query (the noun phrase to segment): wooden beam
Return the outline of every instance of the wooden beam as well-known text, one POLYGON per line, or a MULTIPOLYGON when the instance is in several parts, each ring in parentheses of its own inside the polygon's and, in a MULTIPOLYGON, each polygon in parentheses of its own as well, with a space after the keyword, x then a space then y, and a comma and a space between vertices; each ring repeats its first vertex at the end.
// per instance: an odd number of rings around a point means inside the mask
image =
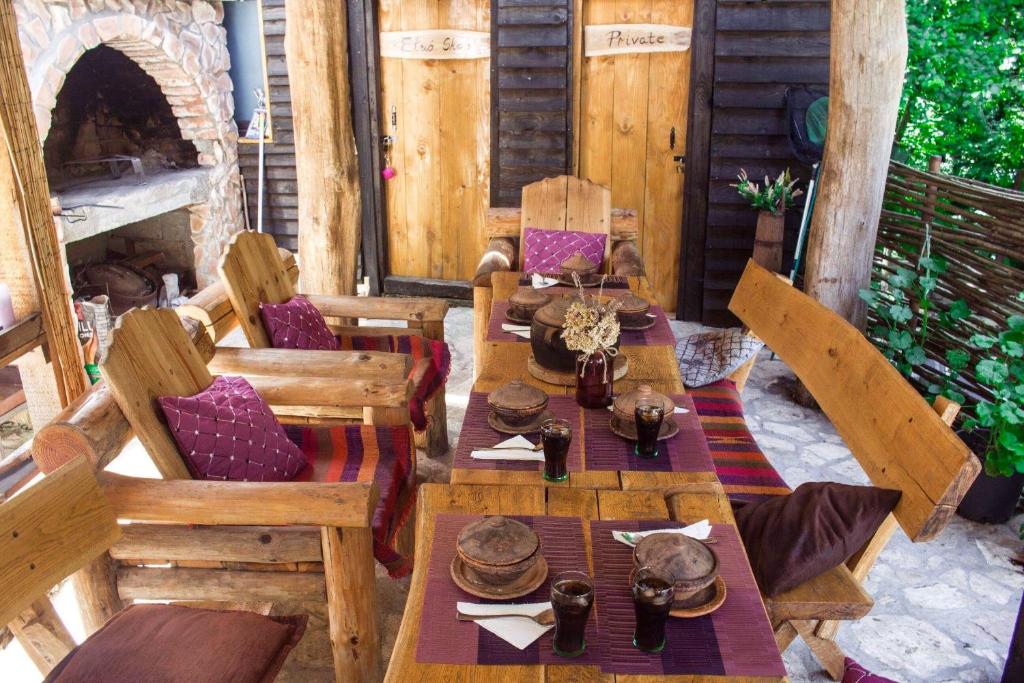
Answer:
POLYGON ((374 483, 316 483, 276 482, 272 483, 137 479, 104 473, 101 477, 104 492, 118 517, 135 521, 211 525, 326 525, 342 527, 369 527, 378 494, 374 483))
POLYGON ((41 316, 34 313, 9 327, 0 331, 0 367, 6 366, 16 359, 24 355, 45 342, 46 338, 41 316))
POLYGON ((280 563, 318 562, 322 560, 319 533, 317 529, 262 526, 215 527, 207 526, 185 526, 162 524, 136 524, 124 525, 122 539, 111 548, 110 555, 116 559, 157 559, 169 561, 208 560, 227 562, 280 563))
POLYGON ((473 281, 475 287, 491 287, 491 273, 496 272, 513 271, 516 267, 516 250, 514 238, 506 236, 495 236, 490 238, 486 249, 477 268, 473 281))
MULTIPOLYGON (((487 215, 486 232, 488 239, 503 237, 518 239, 521 233, 522 225, 522 209, 518 207, 508 208, 497 208, 493 207, 488 209, 487 215)), ((638 214, 637 209, 616 208, 612 207, 611 212, 610 241, 634 240, 639 237, 638 214)))
POLYGON ((75 321, 71 311, 70 297, 67 287, 62 251, 50 205, 50 193, 22 53, 12 3, 0 3, 0 89, 5 94, 0 100, 0 125, 3 142, 0 152, 9 155, 13 178, 4 177, 8 182, 13 180, 21 219, 32 257, 33 273, 38 288, 42 314, 62 406, 66 406, 88 388, 75 321))
MULTIPOLYGON (((410 379, 341 380, 327 378, 250 376, 249 382, 261 397, 272 406, 308 406, 310 415, 323 414, 324 409, 362 407, 406 408, 415 389, 410 379)), ((299 414, 292 409, 288 409, 287 414, 299 414)))
POLYGON ((208 365, 211 374, 245 375, 256 375, 282 377, 306 377, 358 379, 386 378, 403 379, 407 377, 412 368, 411 355, 382 352, 356 351, 308 351, 292 349, 256 349, 219 347, 208 365))
POLYGON ((9 624, 10 629, 40 672, 45 676, 76 646, 75 641, 57 614, 49 599, 44 596, 35 601, 9 624))
POLYGON ((877 0, 866 3, 855 0, 835 0, 832 4, 828 133, 808 242, 805 291, 855 325, 862 328, 867 308, 857 293, 870 282, 875 243, 898 112, 908 50, 904 0, 877 0))
POLYGON ((355 294, 357 262, 361 241, 359 171, 354 140, 350 96, 346 4, 333 0, 287 0, 285 48, 292 101, 299 210, 299 259, 302 265, 301 281, 303 290, 327 294, 355 294))
POLYGON ((74 591, 82 616, 86 634, 90 635, 98 630, 111 618, 124 607, 117 590, 115 564, 108 553, 106 551, 78 570, 72 577, 74 591))
POLYGON ((101 470, 120 453, 132 436, 130 425, 111 394, 105 382, 100 382, 62 411, 54 420, 37 431, 32 444, 32 457, 44 473, 51 473, 78 455, 85 455, 97 471, 101 470))
POLYGON ((183 568, 162 568, 120 567, 117 573, 117 585, 122 600, 214 600, 222 602, 229 601, 322 601, 325 597, 324 578, 322 574, 302 572, 250 571, 183 568))
POLYGON ((321 538, 328 606, 330 638, 334 657, 335 675, 337 681, 380 681, 382 676, 379 633, 372 547, 373 543, 370 529, 353 529, 321 528, 321 538))
POLYGON ((449 306, 444 300, 434 299, 388 297, 328 296, 317 294, 305 294, 311 303, 326 317, 364 318, 378 320, 396 320, 420 322, 443 322, 449 306))

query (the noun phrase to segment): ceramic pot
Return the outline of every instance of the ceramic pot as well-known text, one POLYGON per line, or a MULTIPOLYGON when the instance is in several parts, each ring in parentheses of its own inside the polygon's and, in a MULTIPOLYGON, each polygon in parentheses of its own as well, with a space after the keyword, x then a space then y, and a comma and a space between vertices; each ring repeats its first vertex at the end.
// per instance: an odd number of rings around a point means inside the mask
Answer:
MULTIPOLYGON (((562 295, 537 311, 531 324, 531 347, 536 362, 547 369, 565 373, 573 372, 576 367, 577 352, 568 350, 561 335, 564 328, 566 314, 575 297, 571 295, 562 295)), ((613 347, 618 348, 620 342, 617 340, 613 347)))
POLYGON ((508 313, 510 317, 516 320, 528 322, 532 320, 536 312, 542 307, 550 303, 551 299, 550 295, 532 288, 522 288, 509 298, 509 302, 508 313))
POLYGON ((547 407, 549 398, 547 394, 540 389, 527 384, 520 380, 514 380, 489 393, 487 398, 489 406, 505 425, 512 427, 520 427, 529 424, 540 416, 547 407))
POLYGON ((574 272, 580 279, 582 285, 589 285, 595 283, 599 278, 597 271, 599 265, 592 262, 580 252, 578 252, 560 264, 562 279, 572 284, 573 280, 572 276, 574 272))
POLYGON ((461 530, 458 537, 456 551, 472 577, 484 583, 499 586, 516 580, 537 563, 540 553, 540 539, 534 531, 523 523, 500 516, 492 516, 470 523, 461 530))
POLYGON ((650 303, 632 293, 628 293, 619 299, 619 306, 617 314, 620 325, 625 328, 633 328, 648 327, 653 320, 647 316, 651 307, 650 303))
MULTIPOLYGON (((1009 477, 987 475, 983 468, 958 506, 957 512, 960 516, 973 521, 994 524, 1007 522, 1014 514, 1024 486, 1024 473, 1017 473, 1009 477)), ((984 452, 988 442, 989 430, 977 429, 972 432, 958 431, 958 436, 976 453, 984 466, 984 452)))
POLYGON ((675 604, 685 604, 687 600, 712 584, 719 573, 719 562, 716 554, 709 545, 681 534, 671 533, 660 533, 643 537, 634 549, 633 558, 635 568, 647 566, 653 568, 675 582, 675 604))

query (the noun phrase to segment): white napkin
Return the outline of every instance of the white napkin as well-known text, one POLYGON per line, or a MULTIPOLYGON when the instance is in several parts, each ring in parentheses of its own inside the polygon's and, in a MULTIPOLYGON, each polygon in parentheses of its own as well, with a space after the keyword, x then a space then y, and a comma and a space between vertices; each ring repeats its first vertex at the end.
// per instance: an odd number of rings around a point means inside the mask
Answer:
POLYGON ((528 326, 503 323, 502 326, 502 330, 520 337, 527 339, 531 337, 530 327, 528 326))
POLYGON ((545 288, 559 284, 557 279, 545 277, 535 272, 532 276, 532 287, 535 289, 545 288))
POLYGON ((695 539, 704 540, 710 536, 711 528, 710 522, 706 519, 682 528, 673 528, 654 530, 643 532, 633 532, 613 531, 612 534, 614 539, 631 547, 634 547, 643 538, 649 535, 659 533, 680 533, 695 539))
POLYGON ((544 452, 530 450, 536 445, 520 434, 495 445, 504 450, 475 450, 471 452, 471 457, 475 459, 490 460, 533 461, 544 462, 544 452))
MULTIPOLYGON (((481 627, 496 635, 521 650, 524 649, 553 627, 540 625, 530 619, 515 617, 497 617, 475 622, 481 627)), ((468 615, 505 614, 513 613, 534 616, 551 607, 551 602, 520 604, 479 604, 464 602, 457 602, 458 611, 468 615)))

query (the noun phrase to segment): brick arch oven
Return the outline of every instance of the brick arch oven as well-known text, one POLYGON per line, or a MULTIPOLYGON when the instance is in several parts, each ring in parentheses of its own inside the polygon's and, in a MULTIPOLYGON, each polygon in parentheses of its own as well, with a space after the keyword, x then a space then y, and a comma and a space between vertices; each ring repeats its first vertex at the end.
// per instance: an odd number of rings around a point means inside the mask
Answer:
POLYGON ((200 288, 216 279, 216 263, 229 237, 243 227, 237 148, 238 133, 233 118, 232 83, 227 72, 230 63, 220 3, 161 0, 73 0, 61 1, 13 0, 35 113, 51 182, 65 213, 60 223, 70 263, 94 250, 97 237, 113 230, 127 234, 132 244, 164 245, 178 271, 186 268, 173 260, 186 252, 200 288), (120 82, 137 82, 140 97, 113 103, 120 82), (153 113, 139 112, 136 99, 152 103, 153 113), (95 102, 89 102, 88 79, 95 79, 95 102), (183 238, 188 247, 170 245, 170 234, 183 238), (138 158, 117 163, 106 160, 115 155, 138 158), (165 103, 151 97, 154 83, 165 103), (87 131, 67 128, 85 123, 87 131), (131 64, 118 66, 122 54, 131 64), (180 136, 179 145, 169 138, 180 136))

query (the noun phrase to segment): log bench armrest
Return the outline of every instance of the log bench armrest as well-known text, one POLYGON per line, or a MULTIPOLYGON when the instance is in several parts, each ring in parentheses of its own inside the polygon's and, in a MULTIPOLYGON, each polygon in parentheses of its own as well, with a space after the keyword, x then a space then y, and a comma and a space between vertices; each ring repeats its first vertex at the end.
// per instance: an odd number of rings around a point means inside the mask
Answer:
POLYGON ((491 273, 509 271, 513 270, 516 259, 516 251, 515 238, 504 236, 494 236, 490 238, 473 279, 473 286, 491 286, 491 273))
POLYGON ((395 379, 352 380, 318 377, 274 377, 254 376, 247 379, 259 394, 270 406, 311 406, 327 408, 407 408, 414 392, 413 381, 407 378, 395 379))
POLYGON ((443 322, 448 309, 447 302, 440 299, 401 297, 365 297, 341 295, 326 295, 306 294, 304 295, 325 317, 362 318, 378 320, 399 320, 416 323, 443 322))
POLYGON ((98 476, 105 495, 118 518, 141 522, 207 525, 279 526, 302 525, 337 527, 370 527, 378 496, 377 485, 371 482, 337 483, 307 482, 245 482, 143 479, 101 472, 98 476))
POLYGON ((247 376, 328 378, 338 380, 343 384, 350 380, 394 379, 401 380, 407 377, 412 369, 412 357, 408 354, 362 351, 320 351, 266 348, 262 349, 219 347, 212 359, 208 363, 208 368, 212 374, 242 375, 247 376))

